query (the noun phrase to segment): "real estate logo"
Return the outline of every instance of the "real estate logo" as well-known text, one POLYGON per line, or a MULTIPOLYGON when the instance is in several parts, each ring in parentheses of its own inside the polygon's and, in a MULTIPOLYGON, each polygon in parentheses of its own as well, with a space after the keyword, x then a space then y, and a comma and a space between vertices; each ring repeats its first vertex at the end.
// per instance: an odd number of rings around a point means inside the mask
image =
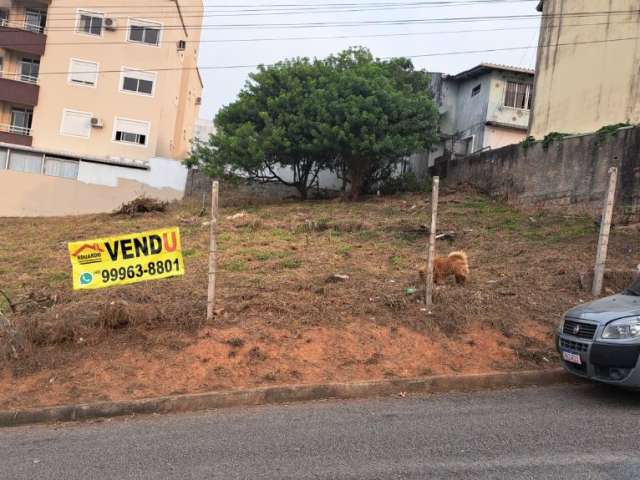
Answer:
POLYGON ((72 256, 76 258, 81 265, 86 265, 91 264, 98 263, 102 262, 102 254, 104 251, 98 242, 93 244, 85 244, 72 253, 72 256))

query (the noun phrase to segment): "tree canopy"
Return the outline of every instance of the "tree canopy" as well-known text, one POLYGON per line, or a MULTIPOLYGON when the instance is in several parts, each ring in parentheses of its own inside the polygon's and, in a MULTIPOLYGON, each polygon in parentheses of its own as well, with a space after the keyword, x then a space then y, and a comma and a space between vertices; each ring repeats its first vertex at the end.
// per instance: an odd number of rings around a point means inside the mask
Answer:
POLYGON ((217 131, 208 142, 197 144, 186 164, 201 166, 211 177, 230 173, 262 181, 278 181, 297 188, 303 198, 307 198, 309 188, 316 182, 319 172, 325 169, 337 172, 348 184, 351 197, 355 198, 372 184, 391 174, 398 162, 412 154, 425 150, 435 138, 439 116, 430 94, 428 73, 414 69, 410 60, 402 58, 385 61, 376 59, 365 48, 353 48, 324 59, 298 58, 284 61, 272 66, 261 66, 256 73, 252 73, 237 100, 220 110, 215 121, 217 131))

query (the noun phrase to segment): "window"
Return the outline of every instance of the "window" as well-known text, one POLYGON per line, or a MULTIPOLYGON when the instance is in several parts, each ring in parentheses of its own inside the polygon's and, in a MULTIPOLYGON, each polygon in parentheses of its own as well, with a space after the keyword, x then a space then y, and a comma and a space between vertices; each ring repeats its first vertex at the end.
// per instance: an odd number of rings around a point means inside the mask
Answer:
POLYGON ((7 26, 9 21, 9 11, 5 9, 0 9, 0 26, 7 26))
POLYGON ((30 133, 32 122, 33 110, 29 108, 21 109, 17 108, 13 108, 11 111, 10 133, 21 135, 30 135, 30 133))
POLYGON ((45 158, 44 171, 45 175, 66 178, 76 179, 78 175, 79 161, 63 158, 47 156, 45 158))
POLYGON ((123 68, 121 87, 122 91, 138 93, 151 96, 154 92, 156 77, 156 73, 152 72, 147 72, 123 68))
POLYGON ((3 148, 1 149, 0 150, 0 170, 5 169, 7 168, 8 150, 9 149, 3 148))
POLYGON ((147 146, 150 126, 148 122, 130 120, 121 118, 116 118, 114 128, 114 141, 133 144, 141 146, 147 146))
POLYGON ((41 10, 27 8, 25 12, 25 17, 24 26, 26 30, 33 32, 40 33, 44 32, 46 24, 46 12, 41 10))
POLYGON ((454 147, 454 153, 458 155, 468 155, 474 152, 474 136, 468 136, 470 137, 463 138, 455 142, 454 147))
POLYGON ((78 21, 76 30, 77 32, 92 35, 101 36, 103 31, 104 15, 99 13, 94 13, 80 10, 78 13, 78 21))
POLYGON ((155 46, 159 45, 160 39, 161 24, 157 23, 138 20, 131 20, 130 23, 128 37, 129 41, 138 43, 142 43, 155 46))
POLYGON ((4 63, 3 61, 3 57, 0 57, 0 78, 2 78, 3 68, 4 63))
POLYGON ((481 90, 481 84, 480 84, 476 86, 472 89, 471 96, 473 97, 479 94, 481 90))
POLYGON ((20 79, 24 82, 33 83, 37 83, 39 74, 40 61, 38 60, 27 58, 23 58, 20 62, 20 79))
POLYGON ((92 113, 78 111, 65 109, 63 112, 62 122, 60 132, 63 136, 71 136, 85 138, 89 138, 91 133, 91 123, 92 113))
POLYGON ((8 169, 16 171, 32 173, 36 173, 40 174, 42 171, 43 154, 24 151, 12 150, 9 157, 8 169))
POLYGON ((530 110, 531 109, 532 91, 533 87, 532 84, 513 82, 507 82, 506 94, 505 95, 504 106, 514 108, 530 110))
POLYGON ((98 75, 98 63, 83 60, 71 59, 69 71, 69 82, 74 84, 86 86, 96 86, 98 75))

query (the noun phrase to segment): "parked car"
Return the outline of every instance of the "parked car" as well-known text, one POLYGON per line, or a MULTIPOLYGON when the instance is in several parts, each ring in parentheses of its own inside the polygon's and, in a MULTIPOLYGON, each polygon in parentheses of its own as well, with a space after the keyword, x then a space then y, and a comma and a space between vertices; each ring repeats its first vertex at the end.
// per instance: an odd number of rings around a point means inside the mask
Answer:
POLYGON ((638 277, 629 288, 618 294, 578 306, 566 312, 556 334, 556 346, 561 355, 564 368, 573 374, 597 381, 629 387, 640 387, 640 366, 638 362, 640 354, 640 277, 638 277))

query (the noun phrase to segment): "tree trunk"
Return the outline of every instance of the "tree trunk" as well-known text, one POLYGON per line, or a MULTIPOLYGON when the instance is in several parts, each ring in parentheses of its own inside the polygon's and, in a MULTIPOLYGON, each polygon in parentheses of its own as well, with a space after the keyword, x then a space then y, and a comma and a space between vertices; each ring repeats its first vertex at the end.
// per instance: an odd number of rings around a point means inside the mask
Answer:
POLYGON ((306 182, 304 185, 299 183, 297 185, 296 183, 296 188, 298 191, 300 195, 301 200, 306 201, 308 198, 308 188, 306 184, 306 182))
POLYGON ((351 187, 349 195, 349 200, 355 201, 359 199, 366 180, 366 175, 367 163, 365 159, 359 158, 352 158, 347 160, 347 169, 349 173, 351 187))

